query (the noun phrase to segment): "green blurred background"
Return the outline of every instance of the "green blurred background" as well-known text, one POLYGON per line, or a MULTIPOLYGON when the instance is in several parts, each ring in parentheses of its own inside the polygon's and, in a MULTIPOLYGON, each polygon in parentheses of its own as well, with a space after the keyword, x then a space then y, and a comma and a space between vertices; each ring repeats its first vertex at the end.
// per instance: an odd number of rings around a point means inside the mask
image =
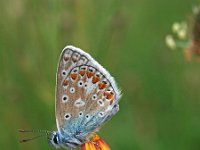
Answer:
POLYGON ((21 134, 16 131, 19 129, 48 129, 52 130, 56 129, 54 113, 54 107, 56 72, 57 62, 61 51, 67 44, 72 44, 83 49, 88 52, 109 71, 115 78, 124 93, 120 103, 120 111, 116 116, 101 129, 100 134, 109 144, 113 150, 200 150, 200 63, 194 60, 190 63, 186 63, 183 57, 182 50, 174 51, 169 50, 165 45, 164 40, 166 35, 170 32, 172 23, 176 21, 181 21, 188 17, 192 12, 192 7, 198 4, 197 0, 125 0, 47 0, 0 0, 0 47, 0 150, 18 150, 55 149, 47 143, 47 139, 43 138, 27 143, 20 144, 18 140, 34 136, 36 134, 21 134))

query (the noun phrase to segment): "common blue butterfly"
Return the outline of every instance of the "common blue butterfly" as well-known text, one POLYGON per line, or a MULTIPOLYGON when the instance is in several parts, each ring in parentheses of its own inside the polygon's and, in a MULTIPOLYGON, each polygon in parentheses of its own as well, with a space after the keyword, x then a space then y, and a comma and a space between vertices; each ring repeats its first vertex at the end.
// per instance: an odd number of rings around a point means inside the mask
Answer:
POLYGON ((109 120, 118 112, 119 108, 118 104, 121 94, 117 86, 113 77, 97 62, 87 53, 80 49, 73 46, 66 46, 61 53, 58 65, 57 72, 56 95, 56 112, 55 110, 56 117, 57 131, 53 131, 48 139, 51 144, 56 148, 60 148, 73 149, 79 148, 85 143, 91 140, 96 134, 95 134, 100 128, 103 124, 109 120))

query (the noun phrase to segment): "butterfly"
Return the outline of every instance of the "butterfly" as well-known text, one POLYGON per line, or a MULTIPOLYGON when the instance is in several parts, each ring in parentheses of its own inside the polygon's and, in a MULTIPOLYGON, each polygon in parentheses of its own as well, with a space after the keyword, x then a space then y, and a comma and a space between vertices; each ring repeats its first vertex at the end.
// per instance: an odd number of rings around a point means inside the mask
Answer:
POLYGON ((85 143, 91 140, 96 134, 103 124, 109 120, 118 112, 119 108, 118 102, 120 101, 121 93, 115 82, 114 78, 110 75, 108 71, 103 68, 98 62, 93 59, 90 55, 79 48, 72 46, 66 46, 63 50, 60 56, 57 69, 56 88, 56 106, 55 111, 57 130, 50 133, 50 136, 48 137, 49 143, 53 145, 56 148, 74 149, 79 148, 85 143))

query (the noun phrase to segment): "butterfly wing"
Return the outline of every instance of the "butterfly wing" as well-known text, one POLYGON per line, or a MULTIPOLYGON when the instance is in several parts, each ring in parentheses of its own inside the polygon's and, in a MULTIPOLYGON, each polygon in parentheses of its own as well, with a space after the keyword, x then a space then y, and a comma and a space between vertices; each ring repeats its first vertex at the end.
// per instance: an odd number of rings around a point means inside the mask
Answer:
POLYGON ((97 130, 101 125, 112 117, 118 110, 118 103, 120 96, 120 92, 116 85, 114 80, 109 73, 88 54, 80 49, 73 46, 68 46, 63 49, 61 54, 58 66, 57 75, 56 100, 56 117, 57 127, 59 131, 61 130, 70 135, 75 136, 80 139, 84 139, 88 134, 97 130))

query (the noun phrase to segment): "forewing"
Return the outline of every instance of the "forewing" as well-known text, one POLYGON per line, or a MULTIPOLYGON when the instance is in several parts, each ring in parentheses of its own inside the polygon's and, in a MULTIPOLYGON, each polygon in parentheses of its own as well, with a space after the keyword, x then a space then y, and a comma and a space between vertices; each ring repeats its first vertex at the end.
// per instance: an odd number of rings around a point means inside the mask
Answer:
POLYGON ((120 92, 117 87, 114 80, 106 70, 91 57, 91 56, 80 49, 72 46, 67 46, 63 51, 60 57, 57 74, 57 81, 56 104, 56 113, 57 125, 58 129, 63 128, 63 127, 68 128, 68 131, 74 133, 78 131, 84 135, 95 130, 105 122, 111 118, 118 110, 118 103, 120 96, 120 92))
MULTIPOLYGON (((74 96, 73 94, 69 94, 67 91, 72 83, 70 79, 69 81, 69 74, 72 69, 73 68, 81 64, 86 64, 90 61, 89 60, 86 56, 81 54, 78 49, 72 46, 66 46, 63 50, 60 56, 57 71, 57 75, 56 94, 56 119, 57 127, 59 130, 67 120, 68 119, 64 117, 71 108, 72 107, 70 104, 74 96)), ((77 75, 76 71, 71 77, 74 79, 76 78, 76 73, 77 75)))

